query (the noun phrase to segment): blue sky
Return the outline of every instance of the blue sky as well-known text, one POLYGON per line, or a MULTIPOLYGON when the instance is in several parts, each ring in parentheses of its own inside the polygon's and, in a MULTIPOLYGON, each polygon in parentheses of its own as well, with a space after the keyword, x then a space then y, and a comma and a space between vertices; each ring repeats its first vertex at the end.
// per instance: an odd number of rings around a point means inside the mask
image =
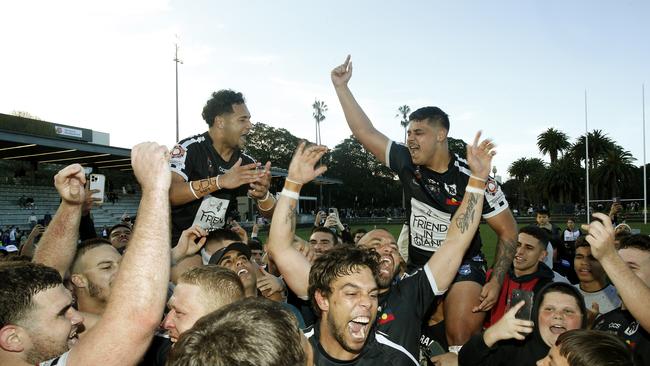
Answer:
POLYGON ((584 131, 584 89, 588 91, 589 127, 603 130, 642 162, 641 84, 645 82, 650 95, 650 5, 643 1, 406 1, 402 2, 374 1, 171 1, 159 0, 73 1, 60 2, 27 0, 0 3, 0 32, 3 36, 0 75, 0 113, 23 109, 46 120, 91 128, 110 133, 112 145, 128 147, 144 139, 172 145, 175 137, 174 80, 173 46, 177 35, 184 64, 179 67, 181 138, 207 129, 199 113, 212 91, 226 87, 244 92, 254 120, 289 129, 296 136, 315 139, 311 105, 316 97, 328 103, 327 119, 322 124, 323 142, 332 147, 350 134, 329 79, 329 72, 350 52, 355 67, 350 87, 377 127, 392 139, 401 140, 404 132, 395 116, 399 105, 407 104, 414 108, 435 104, 451 115, 451 136, 469 141, 478 128, 496 140, 500 150, 495 162, 500 176, 519 157, 541 157, 536 147, 536 136, 550 126, 564 130, 573 140, 584 131))

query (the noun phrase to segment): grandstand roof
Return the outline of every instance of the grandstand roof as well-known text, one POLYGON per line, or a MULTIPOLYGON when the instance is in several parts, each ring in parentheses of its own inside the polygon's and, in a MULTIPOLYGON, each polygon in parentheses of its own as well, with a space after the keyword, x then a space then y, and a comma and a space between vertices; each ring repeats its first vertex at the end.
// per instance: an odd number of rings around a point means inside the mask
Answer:
MULTIPOLYGON (((105 169, 115 169, 125 171, 133 170, 130 164, 130 149, 114 147, 91 142, 97 133, 91 130, 15 116, 0 114, 0 159, 33 161, 38 163, 67 164, 79 163, 84 166, 105 169)), ((342 180, 320 176, 313 181, 317 184, 342 184, 342 180)), ((287 177, 287 169, 272 167, 271 172, 273 177, 287 177)))
POLYGON ((29 119, 15 116, 0 114, 0 159, 7 160, 22 160, 43 163, 70 164, 75 163, 105 169, 131 170, 130 163, 130 150, 91 142, 99 133, 91 130, 29 119))

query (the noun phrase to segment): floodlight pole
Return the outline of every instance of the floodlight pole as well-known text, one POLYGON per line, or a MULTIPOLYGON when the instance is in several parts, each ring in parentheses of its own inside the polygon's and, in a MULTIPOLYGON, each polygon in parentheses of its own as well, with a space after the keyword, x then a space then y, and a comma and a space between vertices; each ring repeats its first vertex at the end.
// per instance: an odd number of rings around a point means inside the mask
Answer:
POLYGON ((646 163, 646 152, 645 129, 645 101, 644 84, 642 84, 642 111, 643 133, 643 185, 644 195, 643 206, 644 220, 644 224, 647 224, 647 186, 646 163))
POLYGON ((590 203, 589 186, 589 168, 588 161, 589 163, 588 140, 588 127, 587 104, 587 92, 585 88, 584 97, 585 119, 585 158, 586 180, 586 223, 588 224, 590 221, 590 208, 589 201, 590 203))
POLYGON ((175 142, 179 142, 179 118, 178 95, 178 63, 182 64, 184 62, 178 58, 178 50, 179 48, 178 43, 175 43, 175 57, 173 61, 175 62, 175 90, 176 96, 175 94, 176 116, 176 138, 175 142))

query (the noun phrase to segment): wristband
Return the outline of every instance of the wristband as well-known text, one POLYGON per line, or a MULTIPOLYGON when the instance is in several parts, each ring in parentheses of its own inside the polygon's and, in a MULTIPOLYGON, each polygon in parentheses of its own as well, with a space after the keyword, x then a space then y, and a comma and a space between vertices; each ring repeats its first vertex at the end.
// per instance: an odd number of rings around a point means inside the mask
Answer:
POLYGON ((484 189, 482 189, 475 187, 471 186, 467 186, 465 189, 465 192, 474 193, 484 195, 485 193, 484 189))
POLYGON ((300 183, 296 181, 292 180, 288 178, 287 178, 284 180, 301 186, 302 186, 302 183, 300 183))
POLYGON ((471 178, 484 182, 486 182, 486 179, 478 177, 474 175, 470 175, 470 179, 471 178))
POLYGON ((448 348, 449 352, 454 353, 455 353, 457 356, 463 346, 461 345, 457 345, 455 346, 449 346, 448 348))
POLYGON ((297 192, 284 188, 281 192, 280 194, 286 197, 291 198, 297 200, 299 200, 300 194, 299 196, 299 192, 297 192))
POLYGON ((263 212, 270 211, 275 205, 275 201, 267 208, 263 208, 260 204, 261 202, 265 202, 267 201, 269 197, 273 197, 267 191, 267 195, 265 199, 257 202, 258 204, 258 209, 261 211, 265 211, 263 212))
POLYGON ((216 185, 218 190, 221 190, 222 189, 219 184, 219 179, 220 175, 217 175, 216 178, 216 185))
POLYGON ((193 182, 190 182, 192 181, 188 182, 191 193, 193 194, 196 199, 197 199, 201 198, 199 197, 198 196, 194 190, 191 183, 193 182))

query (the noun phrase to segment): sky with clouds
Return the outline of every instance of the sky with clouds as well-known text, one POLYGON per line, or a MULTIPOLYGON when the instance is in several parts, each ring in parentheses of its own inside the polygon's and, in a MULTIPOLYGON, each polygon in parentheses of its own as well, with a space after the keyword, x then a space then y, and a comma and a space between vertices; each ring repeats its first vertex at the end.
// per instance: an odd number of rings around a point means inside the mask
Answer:
POLYGON ((408 104, 413 109, 428 105, 439 106, 451 116, 450 136, 470 140, 479 128, 497 141, 499 153, 495 159, 499 175, 504 175, 511 162, 521 157, 541 157, 536 146, 536 136, 549 127, 557 127, 575 140, 585 129, 584 94, 587 89, 589 129, 601 129, 636 157, 638 166, 643 160, 641 84, 650 82, 650 4, 646 1, 557 0, 533 1, 320 1, 171 1, 167 0, 55 1, 0 1, 0 114, 22 109, 45 120, 109 132, 113 146, 128 147, 146 139, 171 146, 175 139, 175 86, 174 43, 180 43, 179 87, 180 135, 184 137, 207 130, 200 113, 211 92, 226 87, 244 92, 254 121, 285 128, 297 136, 315 140, 311 103, 318 98, 330 107, 321 126, 324 143, 332 147, 350 134, 329 78, 330 70, 351 53, 355 71, 349 86, 378 129, 394 140, 403 140, 403 130, 395 116, 399 105, 408 104))

